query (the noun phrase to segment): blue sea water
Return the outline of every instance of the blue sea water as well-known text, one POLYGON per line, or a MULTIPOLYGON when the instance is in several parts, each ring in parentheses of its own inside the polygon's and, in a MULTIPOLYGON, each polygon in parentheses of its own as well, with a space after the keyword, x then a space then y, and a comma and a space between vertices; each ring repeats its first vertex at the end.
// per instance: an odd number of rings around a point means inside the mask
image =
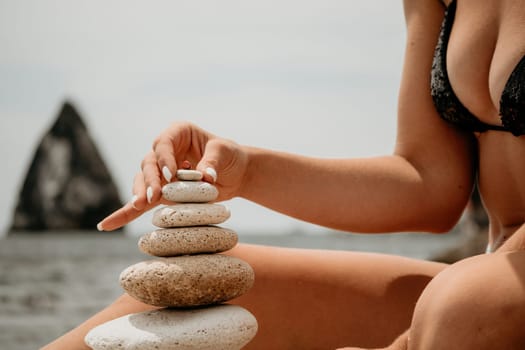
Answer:
MULTIPOLYGON (((138 236, 130 234, 113 234, 93 232, 12 234, 0 240, 0 349, 11 350, 31 350, 36 349, 74 327, 115 299, 122 291, 118 283, 118 276, 124 268, 139 261, 152 258, 140 253, 137 247, 138 236)), ((366 251, 401 255, 416 258, 426 259, 454 245, 458 239, 458 234, 441 235, 419 234, 362 235, 331 232, 315 234, 296 233, 266 235, 262 234, 246 234, 239 237, 240 242, 288 247, 366 251)))

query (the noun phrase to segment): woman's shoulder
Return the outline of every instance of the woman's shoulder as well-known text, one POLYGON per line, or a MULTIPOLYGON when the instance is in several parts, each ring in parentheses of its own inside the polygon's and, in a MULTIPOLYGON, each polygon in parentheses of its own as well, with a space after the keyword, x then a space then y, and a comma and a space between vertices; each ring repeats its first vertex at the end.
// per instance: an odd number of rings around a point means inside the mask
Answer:
MULTIPOLYGON (((407 24, 410 24, 412 18, 422 19, 424 23, 428 21, 425 19, 432 18, 439 19, 440 24, 443 17, 446 7, 455 0, 404 0, 403 5, 407 24)), ((427 22, 435 22, 431 20, 427 22)))
POLYGON ((443 10, 447 8, 454 0, 427 0, 423 1, 419 0, 403 0, 403 2, 405 9, 416 8, 432 8, 437 7, 443 10))

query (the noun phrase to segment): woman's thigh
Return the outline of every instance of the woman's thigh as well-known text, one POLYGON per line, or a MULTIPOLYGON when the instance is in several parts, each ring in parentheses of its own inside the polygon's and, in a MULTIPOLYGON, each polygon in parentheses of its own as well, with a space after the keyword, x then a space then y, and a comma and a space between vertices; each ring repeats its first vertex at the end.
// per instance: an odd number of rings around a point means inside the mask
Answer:
POLYGON ((247 294, 233 301, 244 306, 255 315, 259 323, 259 330, 255 339, 249 344, 248 349, 332 349, 344 346, 378 347, 387 345, 398 335, 409 327, 415 305, 422 291, 433 277, 448 265, 388 255, 335 251, 294 249, 241 244, 228 253, 241 258, 249 263, 255 270, 255 285, 247 294))
POLYGON ((409 349, 481 350, 486 349, 525 349, 525 333, 522 328, 525 317, 525 251, 475 256, 453 264, 438 275, 428 286, 418 301, 410 334, 409 349))

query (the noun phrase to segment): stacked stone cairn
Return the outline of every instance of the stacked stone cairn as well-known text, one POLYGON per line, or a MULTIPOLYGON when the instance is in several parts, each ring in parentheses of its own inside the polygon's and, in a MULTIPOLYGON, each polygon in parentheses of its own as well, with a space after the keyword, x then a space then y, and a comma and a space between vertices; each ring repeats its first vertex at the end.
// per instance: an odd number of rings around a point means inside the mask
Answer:
POLYGON ((229 350, 240 349, 251 341, 257 331, 257 322, 253 315, 242 307, 224 303, 247 292, 254 283, 254 272, 247 263, 237 258, 215 253, 229 250, 237 244, 237 235, 234 231, 217 226, 229 218, 231 212, 221 204, 208 203, 217 199, 218 192, 215 186, 202 181, 202 173, 190 170, 178 170, 177 181, 165 185, 162 190, 164 198, 177 204, 157 209, 153 215, 153 223, 158 229, 141 237, 138 244, 141 251, 160 258, 141 262, 124 269, 120 276, 120 282, 124 290, 131 296, 140 301, 161 308, 156 310, 127 315, 100 325, 89 332, 84 341, 94 350, 110 349, 171 350, 190 349, 229 350))

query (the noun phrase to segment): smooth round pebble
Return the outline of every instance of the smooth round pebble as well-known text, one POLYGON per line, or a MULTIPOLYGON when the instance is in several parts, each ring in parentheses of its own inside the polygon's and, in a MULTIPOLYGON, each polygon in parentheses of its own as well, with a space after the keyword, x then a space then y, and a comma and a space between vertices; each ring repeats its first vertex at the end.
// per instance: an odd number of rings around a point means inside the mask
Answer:
POLYGON ((216 226, 193 226, 188 227, 160 229, 146 234, 140 238, 138 243, 139 249, 143 252, 154 256, 165 257, 204 253, 216 253, 225 251, 234 247, 238 241, 238 235, 232 230, 216 226))
POLYGON ((138 300, 150 305, 166 307, 187 307, 216 304, 230 300, 243 294, 252 287, 254 280, 254 272, 250 265, 244 261, 237 258, 218 254, 200 254, 202 255, 181 256, 140 262, 125 269, 120 275, 120 284, 127 293, 138 300))
POLYGON ((219 224, 227 220, 230 216, 229 210, 223 205, 219 204, 201 203, 202 204, 194 203, 190 204, 179 204, 170 206, 166 206, 158 209, 154 212, 152 221, 153 225, 162 228, 193 226, 214 225, 219 224))
POLYGON ((165 309, 132 314, 121 317, 95 327, 85 336, 85 343, 94 350, 124 349, 129 350, 237 350, 249 343, 256 333, 258 326, 255 317, 245 309, 239 306, 222 304, 212 307, 188 310, 181 310, 165 309))
POLYGON ((215 200, 218 196, 218 191, 216 187, 210 183, 199 181, 177 181, 166 184, 162 189, 162 195, 164 199, 174 202, 185 203, 203 203, 215 200))
POLYGON ((179 169, 178 169, 176 173, 176 176, 178 180, 192 181, 198 181, 202 179, 204 175, 200 172, 195 170, 179 169))

